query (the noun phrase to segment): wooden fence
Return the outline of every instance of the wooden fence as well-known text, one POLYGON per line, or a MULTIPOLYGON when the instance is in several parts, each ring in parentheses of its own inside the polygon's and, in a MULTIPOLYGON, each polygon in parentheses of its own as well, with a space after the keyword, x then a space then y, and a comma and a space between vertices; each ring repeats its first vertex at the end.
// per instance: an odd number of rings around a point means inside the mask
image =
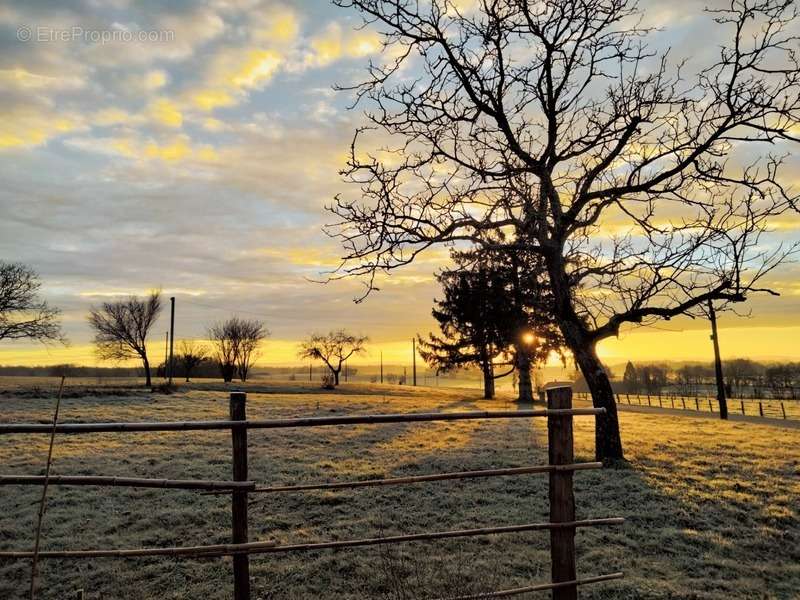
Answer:
MULTIPOLYGON (((673 394, 633 394, 615 393, 617 403, 638 406, 644 406, 701 412, 719 413, 719 407, 716 397, 673 394)), ((747 399, 727 398, 728 413, 749 416, 788 420, 800 420, 800 401, 767 399, 747 399)), ((575 394, 576 399, 591 402, 590 394, 582 392, 575 394)))
POLYGON ((622 578, 621 572, 579 578, 576 569, 575 535, 578 528, 621 525, 623 518, 599 518, 576 520, 573 475, 577 471, 602 468, 602 462, 575 463, 573 449, 573 417, 600 415, 604 409, 572 408, 572 392, 568 386, 547 391, 548 409, 535 410, 389 414, 258 420, 246 420, 246 394, 234 391, 230 396, 230 418, 226 421, 149 422, 141 423, 14 423, 0 424, 0 434, 87 434, 103 432, 143 432, 231 430, 233 481, 143 479, 137 478, 94 476, 0 476, 0 485, 72 485, 115 486, 201 490, 205 493, 231 494, 231 544, 197 546, 123 549, 0 551, 0 560, 79 559, 161 556, 196 558, 233 556, 234 600, 250 600, 249 555, 345 548, 532 531, 550 531, 551 581, 517 588, 488 592, 461 598, 491 598, 512 596, 550 589, 554 600, 576 599, 579 586, 622 578), (548 464, 476 471, 467 471, 382 479, 300 485, 260 486, 249 479, 247 431, 254 429, 337 426, 511 418, 546 418, 548 430, 548 464), (537 474, 549 475, 549 520, 545 522, 483 527, 448 531, 425 531, 412 534, 333 541, 281 545, 271 540, 250 541, 248 529, 248 500, 251 495, 409 484, 432 481, 537 474))

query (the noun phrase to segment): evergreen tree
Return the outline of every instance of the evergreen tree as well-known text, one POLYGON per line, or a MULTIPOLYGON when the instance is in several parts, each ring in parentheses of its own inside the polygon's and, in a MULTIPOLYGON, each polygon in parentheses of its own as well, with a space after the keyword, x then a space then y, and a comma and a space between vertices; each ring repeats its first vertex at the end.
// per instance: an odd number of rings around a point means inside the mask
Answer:
POLYGON ((636 367, 631 361, 627 362, 623 377, 623 381, 626 391, 630 393, 638 393, 641 383, 640 376, 636 367))
POLYGON ((494 380, 512 373, 516 369, 519 375, 519 400, 532 402, 532 390, 530 371, 532 364, 545 361, 551 351, 561 349, 560 337, 543 308, 544 301, 540 296, 541 287, 536 285, 537 278, 529 275, 532 265, 519 255, 497 254, 486 252, 453 252, 454 268, 440 272, 436 277, 442 286, 443 298, 436 300, 432 314, 439 324, 441 335, 430 334, 427 338, 419 338, 420 354, 429 365, 440 371, 447 371, 472 365, 482 369, 484 384, 484 397, 494 398, 494 380), (509 367, 506 371, 499 374, 495 373, 495 367, 509 367))

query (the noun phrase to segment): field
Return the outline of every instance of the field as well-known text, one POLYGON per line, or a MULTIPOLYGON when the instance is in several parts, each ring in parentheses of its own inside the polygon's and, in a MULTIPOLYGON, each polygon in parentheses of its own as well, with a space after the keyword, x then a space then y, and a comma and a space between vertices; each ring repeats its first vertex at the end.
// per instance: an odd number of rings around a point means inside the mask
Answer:
MULTIPOLYGON (((585 576, 624 570, 624 580, 582 588, 582 598, 667 599, 796 598, 800 583, 800 430, 745 422, 725 423, 697 416, 622 412, 621 423, 629 465, 575 474, 578 518, 624 516, 624 527, 578 531, 579 574, 585 576)), ((251 557, 254 598, 430 598, 526 585, 549 580, 548 534, 531 533, 332 551, 251 557)), ((546 463, 546 424, 519 419, 507 421, 411 424, 250 432, 250 477, 257 481, 290 483, 367 478, 546 463)), ((547 520, 547 480, 541 474, 518 477, 254 497, 250 510, 250 540, 274 539, 281 543, 330 540, 547 520)), ((229 542, 229 498, 183 491, 82 488, 50 487, 42 549, 119 548, 229 542)), ((189 433, 57 436, 52 473, 212 479, 230 479, 230 436, 220 431, 189 433)), ((42 561, 39 598, 64 599, 83 587, 87 598, 150 600, 176 598, 230 599, 232 570, 228 559, 188 560, 147 558, 138 560, 42 561)), ((476 390, 349 384, 333 395, 295 382, 247 384, 249 418, 435 410, 467 410, 514 407, 506 398, 484 402, 476 390)), ((124 387, 124 381, 96 390, 88 380, 69 387, 62 405, 61 421, 120 421, 226 419, 227 395, 224 385, 190 384, 171 395, 156 395, 124 387)), ((0 491, 0 542, 3 550, 31 549, 40 487, 1 486, 0 491)), ((0 382, 1 421, 47 422, 53 415, 52 380, 0 382)), ((0 436, 2 474, 44 474, 48 436, 0 436)), ((29 561, 0 563, 0 598, 26 598, 30 572, 29 561)), ((593 459, 593 421, 576 417, 576 460, 593 459)))

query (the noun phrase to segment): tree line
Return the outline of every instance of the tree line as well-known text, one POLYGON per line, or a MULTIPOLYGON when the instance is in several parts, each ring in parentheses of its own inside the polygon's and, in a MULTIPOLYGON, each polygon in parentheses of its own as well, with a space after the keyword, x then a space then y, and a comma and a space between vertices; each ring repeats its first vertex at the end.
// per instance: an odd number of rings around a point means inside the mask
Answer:
MULTIPOLYGON (((748 359, 741 358, 723 361, 724 383, 727 397, 764 398, 768 395, 773 398, 800 399, 800 362, 775 362, 763 363, 748 359)), ((636 365, 628 361, 621 381, 615 387, 624 393, 639 394, 643 393, 654 394, 677 392, 688 395, 697 395, 712 390, 715 384, 715 373, 713 364, 686 364, 679 366, 662 363, 636 365)))

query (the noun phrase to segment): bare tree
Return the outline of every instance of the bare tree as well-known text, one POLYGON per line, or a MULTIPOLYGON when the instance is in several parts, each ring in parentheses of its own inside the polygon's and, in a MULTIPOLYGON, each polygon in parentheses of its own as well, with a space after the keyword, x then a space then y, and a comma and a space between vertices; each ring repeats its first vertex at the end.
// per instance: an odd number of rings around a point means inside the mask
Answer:
POLYGON ((239 351, 236 363, 238 376, 242 382, 246 381, 251 368, 254 363, 260 356, 260 346, 264 339, 269 336, 269 331, 265 328, 263 323, 255 320, 241 320, 239 329, 240 337, 239 351))
POLYGON ((617 335, 624 324, 644 325, 682 315, 696 315, 710 299, 720 308, 767 289, 761 280, 796 248, 769 243, 768 228, 774 216, 796 208, 796 199, 779 180, 782 158, 770 150, 798 140, 800 66, 795 33, 796 9, 792 0, 732 0, 726 9, 709 11, 710 24, 730 32, 730 43, 719 48, 717 59, 689 74, 687 65, 646 47, 651 30, 642 27, 634 0, 481 0, 476 11, 462 12, 447 0, 334 0, 341 6, 352 7, 381 29, 390 62, 369 67, 367 80, 353 88, 370 124, 355 133, 345 178, 359 187, 356 199, 337 198, 331 209, 338 219, 326 229, 343 243, 345 263, 334 276, 364 276, 367 293, 377 287, 379 274, 409 263, 434 244, 461 242, 497 250, 521 248, 542 255, 554 300, 552 308, 565 341, 591 389, 594 405, 606 409, 597 419, 597 458, 624 458, 611 383, 595 351, 598 341, 617 335), (741 150, 756 146, 756 160, 743 165, 741 150))
POLYGON ((335 386, 339 386, 339 379, 344 363, 352 356, 363 353, 369 337, 353 335, 342 329, 323 334, 312 334, 301 344, 298 354, 300 358, 322 360, 330 371, 333 377, 335 386))
POLYGON ((248 320, 235 316, 224 322, 218 323, 209 328, 208 334, 215 347, 215 353, 224 381, 231 382, 234 375, 238 375, 241 381, 245 382, 253 363, 259 356, 258 349, 261 343, 269 334, 263 323, 256 320, 248 320))
POLYGON ((60 311, 48 305, 40 296, 41 282, 37 273, 25 264, 0 262, 0 340, 7 339, 15 340, 22 339, 31 339, 43 342, 66 342, 59 323, 60 311))
POLYGON ((181 340, 179 352, 177 358, 177 362, 182 366, 184 373, 186 382, 189 382, 192 372, 197 366, 201 364, 208 355, 208 350, 203 344, 197 344, 191 340, 181 340))
POLYGON ((94 342, 98 356, 105 360, 124 360, 139 357, 142 361, 146 378, 146 386, 151 386, 151 373, 146 346, 147 337, 151 328, 159 316, 162 307, 159 291, 153 291, 147 298, 131 296, 124 300, 104 302, 99 308, 92 307, 87 321, 95 332, 94 342))

